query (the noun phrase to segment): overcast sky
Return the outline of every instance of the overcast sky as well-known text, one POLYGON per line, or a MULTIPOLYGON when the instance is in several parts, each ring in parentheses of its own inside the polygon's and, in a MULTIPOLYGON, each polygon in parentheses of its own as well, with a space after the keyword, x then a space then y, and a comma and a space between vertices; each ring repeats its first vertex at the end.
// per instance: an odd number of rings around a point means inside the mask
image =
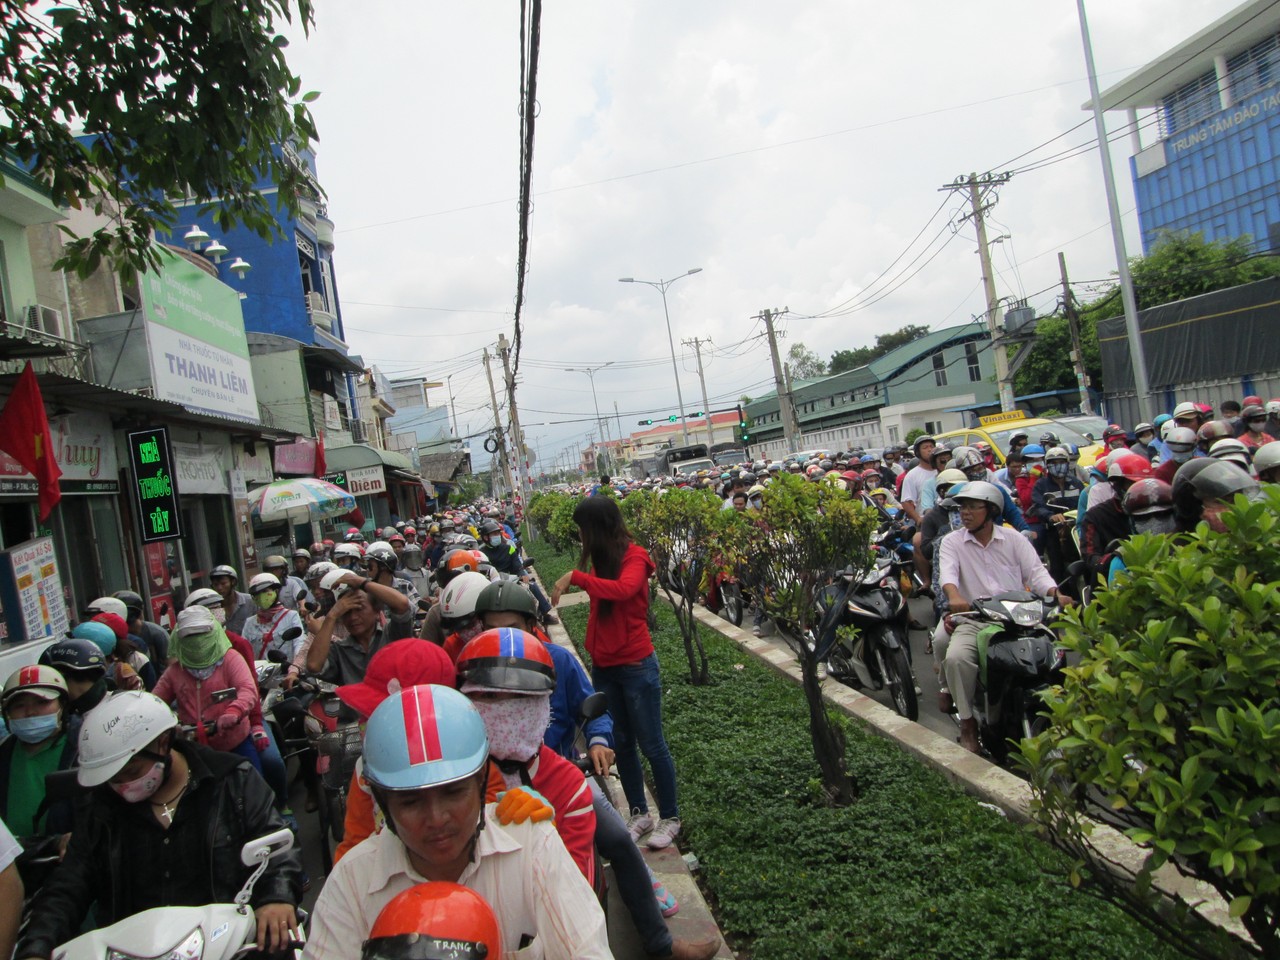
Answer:
MULTIPOLYGON (((657 280, 702 267, 668 292, 686 409, 703 408, 692 354, 679 340, 710 337, 706 384, 713 410, 772 389, 768 352, 753 316, 765 307, 789 307, 781 350, 800 340, 823 358, 911 322, 939 328, 963 322, 985 311, 971 223, 944 245, 965 204, 938 191, 958 175, 1022 166, 1092 140, 1090 122, 1026 156, 1019 156, 1084 122, 1088 89, 1075 3, 1063 0, 764 3, 755 0, 619 3, 554 0, 543 5, 530 262, 518 401, 526 433, 546 464, 586 441, 595 426, 589 377, 563 367, 616 362, 594 376, 602 416, 618 408, 624 434, 641 418, 676 412, 675 388, 659 293, 619 277, 657 280), (851 300, 877 300, 844 317, 812 318, 851 300)), ((317 28, 308 40, 294 33, 289 56, 306 89, 317 89, 318 169, 337 228, 335 268, 351 348, 391 377, 418 374, 452 382, 460 429, 476 433, 493 423, 479 351, 510 330, 516 278, 519 68, 518 3, 317 0, 317 28)), ((1056 305, 1060 249, 1081 295, 1115 270, 1098 155, 1090 151, 1014 177, 1001 191, 988 230, 1012 237, 993 248, 1000 296, 1025 297, 1043 314, 1056 305)), ((1236 6, 1227 0, 1092 0, 1088 13, 1103 89, 1236 6)), ((1129 139, 1122 135, 1113 145, 1132 255, 1139 251, 1128 167, 1129 139)), ((1111 114, 1108 130, 1123 128, 1125 116, 1111 114)))

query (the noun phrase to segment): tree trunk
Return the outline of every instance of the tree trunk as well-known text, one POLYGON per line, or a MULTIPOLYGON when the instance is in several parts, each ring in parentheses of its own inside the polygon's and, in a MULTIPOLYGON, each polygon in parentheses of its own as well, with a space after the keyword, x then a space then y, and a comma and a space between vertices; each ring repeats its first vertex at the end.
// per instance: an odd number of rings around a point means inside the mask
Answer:
POLYGON ((799 658, 802 670, 803 688, 809 712, 811 738, 815 757, 822 774, 823 787, 832 806, 845 806, 852 803, 858 792, 857 780, 848 773, 844 762, 845 740, 842 731, 832 725, 827 713, 816 671, 816 658, 806 647, 799 658))
POLYGON ((694 613, 692 597, 686 593, 677 609, 677 615, 680 625, 687 659, 689 666, 691 683, 696 686, 708 684, 709 680, 709 665, 697 629, 697 621, 694 613))

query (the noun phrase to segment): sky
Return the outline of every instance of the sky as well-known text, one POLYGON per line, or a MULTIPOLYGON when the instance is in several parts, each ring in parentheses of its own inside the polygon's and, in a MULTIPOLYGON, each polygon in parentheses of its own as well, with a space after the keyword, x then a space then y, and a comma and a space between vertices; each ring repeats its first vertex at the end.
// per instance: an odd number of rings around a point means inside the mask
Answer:
MULTIPOLYGON (((693 350, 680 341, 701 337, 710 407, 719 410, 773 388, 760 310, 784 307, 782 353, 799 341, 824 359, 910 323, 940 329, 985 313, 972 222, 961 221, 968 201, 938 189, 971 172, 1014 170, 1093 140, 1077 6, 1067 0, 877 3, 825 0, 788 4, 755 0, 654 1, 628 4, 554 0, 545 4, 541 23, 529 263, 517 400, 526 437, 543 465, 577 453, 596 431, 591 377, 565 368, 612 364, 594 375, 595 400, 612 436, 677 411, 675 380, 659 291, 620 277, 659 281, 702 268, 669 287, 667 299, 686 411, 703 409, 693 350)), ((313 33, 290 30, 289 62, 315 100, 317 167, 336 229, 335 269, 349 345, 389 377, 423 375, 450 385, 428 394, 433 405, 453 399, 460 433, 478 434, 494 422, 480 351, 512 333, 518 230, 520 57, 518 3, 317 0, 313 33)), ((1116 262, 1096 149, 1013 175, 988 218, 997 282, 999 296, 1026 299, 1040 316, 1054 310, 1060 291, 1057 252, 1063 250, 1077 295, 1086 299, 1112 276, 1116 262)), ((1091 0, 1088 12, 1100 84, 1105 89, 1236 6, 1231 0, 1091 0)), ((1123 113, 1107 116, 1130 254, 1139 253, 1123 113)), ((487 459, 476 440, 473 461, 482 470, 487 459)))

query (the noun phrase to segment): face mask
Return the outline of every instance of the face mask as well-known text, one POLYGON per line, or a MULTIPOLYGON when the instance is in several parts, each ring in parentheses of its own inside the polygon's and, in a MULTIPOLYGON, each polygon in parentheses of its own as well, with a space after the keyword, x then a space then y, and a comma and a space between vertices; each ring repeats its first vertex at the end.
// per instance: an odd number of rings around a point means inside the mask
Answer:
POLYGON ((1067 476, 1069 471, 1069 463, 1055 462, 1049 464, 1047 470, 1052 477, 1063 478, 1067 476))
POLYGON ((267 590, 255 595, 254 599, 256 604, 259 609, 264 611, 270 609, 276 602, 278 596, 278 592, 274 590, 267 590))
POLYGON ((19 718, 13 718, 8 721, 9 730, 22 742, 28 744, 38 744, 52 736, 58 729, 60 721, 60 713, 19 718))
POLYGON ((209 679, 213 674, 219 664, 215 664, 211 666, 202 668, 196 668, 188 667, 184 668, 193 678, 199 681, 204 681, 209 679))
POLYGON ((476 637, 485 630, 483 621, 477 617, 467 625, 461 628, 456 631, 459 637, 464 643, 468 642, 476 637))
POLYGON ((219 624, 225 626, 226 620, 226 611, 220 604, 212 607, 208 607, 214 618, 219 624))
POLYGON ((110 782, 110 787, 124 800, 129 803, 138 803, 155 794, 165 779, 167 761, 157 761, 147 772, 135 780, 120 784, 110 782))
MULTIPOLYGON (((763 502, 761 497, 752 497, 749 501, 749 506, 756 508, 762 507, 763 502)), ((856 488, 850 487, 851 491, 856 491, 856 488)))
POLYGON ((1247 424, 1249 430, 1256 433, 1262 432, 1266 423, 1265 419, 1261 419, 1257 420, 1250 420, 1247 424))
POLYGON ((1151 444, 1154 439, 1154 434, 1150 433, 1145 433, 1137 437, 1139 442, 1145 445, 1151 444))
POLYGON ((543 742, 543 735, 550 721, 550 696, 522 696, 496 701, 478 701, 474 704, 484 723, 489 742, 491 756, 499 760, 527 761, 537 754, 543 742))
POLYGON ((496 535, 489 537, 489 544, 496 547, 501 545, 503 541, 503 537, 500 535, 496 535))
POLYGON ((1170 452, 1170 456, 1173 461, 1179 463, 1184 463, 1191 459, 1194 451, 1179 451, 1171 448, 1170 452))

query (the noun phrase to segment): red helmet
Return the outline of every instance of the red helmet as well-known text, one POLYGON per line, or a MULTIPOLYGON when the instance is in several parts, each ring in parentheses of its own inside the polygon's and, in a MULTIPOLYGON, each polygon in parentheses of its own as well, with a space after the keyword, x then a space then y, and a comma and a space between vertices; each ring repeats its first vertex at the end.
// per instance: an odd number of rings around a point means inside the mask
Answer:
POLYGON ((497 690, 536 694, 549 693, 555 688, 555 667, 543 642, 533 635, 517 628, 499 628, 485 631, 466 644, 455 663, 463 692, 476 689, 497 690))
POLYGON ((1263 401, 1259 396, 1253 395, 1243 397, 1242 406, 1246 406, 1253 405, 1262 406, 1263 401))
POLYGON ((406 537, 410 535, 416 535, 417 531, 415 527, 411 525, 406 525, 403 532, 406 537))
POLYGON ((387 538, 387 543, 393 543, 398 542, 402 544, 406 543, 405 536, 397 532, 387 538))
POLYGON ((1110 424, 1103 430, 1102 437, 1105 442, 1117 437, 1123 438, 1126 432, 1123 427, 1115 424, 1110 424))
POLYGON ((1173 491, 1171 485, 1159 479, 1148 477, 1135 482, 1126 493, 1123 502, 1124 512, 1134 516, 1173 511, 1173 491))
POLYGON ((1122 478, 1134 481, 1151 477, 1152 473, 1152 464, 1144 457, 1135 453, 1124 451, 1119 451, 1108 458, 1107 478, 1122 478))
POLYGON ((880 472, 873 468, 868 468, 862 472, 861 477, 865 480, 880 477, 880 472))
POLYGON ((1208 444, 1215 440, 1235 436, 1234 430, 1224 420, 1212 420, 1203 424, 1198 431, 1198 438, 1208 444))
MULTIPOLYGON (((852 470, 846 470, 840 475, 843 479, 848 480, 861 481, 864 475, 852 470)), ((868 472, 876 473, 878 476, 878 471, 871 470, 868 472)))
POLYGON ((433 960, 442 956, 459 960, 494 960, 503 953, 499 926, 494 911, 480 894, 459 884, 437 881, 419 884, 399 894, 389 901, 379 914, 362 949, 361 960, 433 960))
POLYGON ((455 687, 456 668, 444 648, 433 643, 393 643, 385 646, 370 658, 362 681, 339 686, 336 691, 338 697, 347 705, 366 717, 370 716, 378 705, 390 695, 413 686, 432 684, 455 687))

